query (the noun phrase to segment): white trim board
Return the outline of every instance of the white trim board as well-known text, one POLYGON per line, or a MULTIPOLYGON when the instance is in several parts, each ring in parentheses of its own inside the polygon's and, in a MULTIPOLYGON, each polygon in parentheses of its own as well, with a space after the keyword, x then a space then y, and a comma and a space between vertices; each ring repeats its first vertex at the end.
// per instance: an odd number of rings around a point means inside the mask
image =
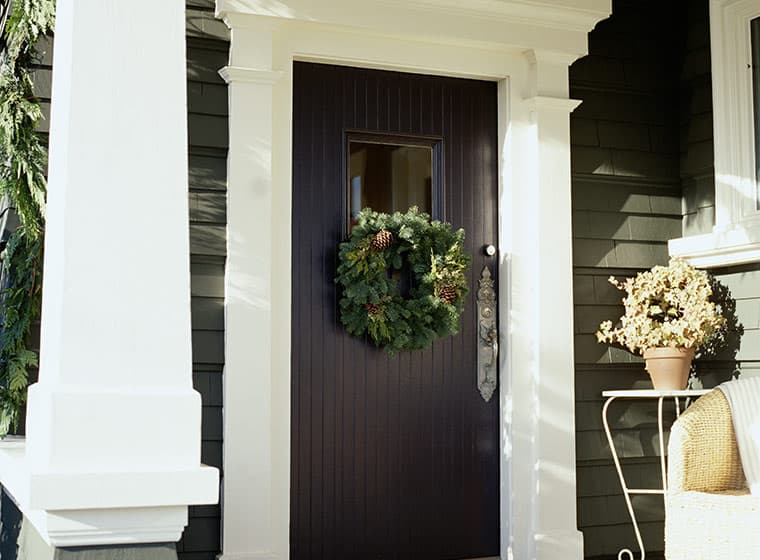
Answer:
POLYGON ((278 21, 300 21, 327 27, 351 29, 364 34, 375 34, 413 37, 417 40, 466 46, 500 45, 519 50, 533 49, 574 54, 579 57, 586 53, 586 35, 598 21, 608 16, 611 11, 609 0, 470 0, 463 2, 456 0, 321 0, 317 2, 310 0, 216 0, 216 12, 232 29, 249 26, 246 22, 252 16, 278 21))
MULTIPOLYGON (((514 22, 489 35, 482 18, 458 15, 430 6, 428 20, 412 22, 427 30, 431 20, 437 22, 437 35, 406 30, 410 22, 398 19, 408 12, 397 2, 355 2, 371 12, 382 5, 382 14, 358 23, 355 8, 341 13, 345 0, 263 2, 255 0, 219 0, 217 10, 232 29, 229 81, 228 240, 226 290, 224 471, 222 557, 285 560, 289 555, 291 263, 292 62, 299 60, 492 80, 498 83, 500 284, 501 366, 500 398, 502 422, 500 497, 502 526, 501 558, 582 559, 582 537, 576 525, 570 175, 569 114, 578 103, 568 99, 568 65, 585 51, 585 30, 553 32, 514 22), (310 5, 319 12, 309 21, 301 21, 310 5), (541 46, 554 45, 554 49, 531 48, 531 38, 541 46), (529 44, 507 43, 515 36, 529 44)), ((490 2, 494 5, 532 5, 533 2, 490 2)), ((603 5, 609 14, 609 2, 587 0, 586 4, 603 5)))

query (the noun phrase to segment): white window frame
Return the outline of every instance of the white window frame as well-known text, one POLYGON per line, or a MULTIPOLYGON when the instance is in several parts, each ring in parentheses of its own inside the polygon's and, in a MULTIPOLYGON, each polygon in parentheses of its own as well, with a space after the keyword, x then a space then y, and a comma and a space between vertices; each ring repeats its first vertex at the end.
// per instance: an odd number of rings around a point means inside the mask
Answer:
POLYGON ((752 71, 750 22, 760 16, 760 2, 756 0, 710 0, 710 19, 714 132, 715 200, 715 225, 711 233, 671 240, 669 246, 671 255, 683 257, 696 266, 705 267, 729 266, 760 261, 760 211, 758 207, 758 180, 756 176, 752 71))

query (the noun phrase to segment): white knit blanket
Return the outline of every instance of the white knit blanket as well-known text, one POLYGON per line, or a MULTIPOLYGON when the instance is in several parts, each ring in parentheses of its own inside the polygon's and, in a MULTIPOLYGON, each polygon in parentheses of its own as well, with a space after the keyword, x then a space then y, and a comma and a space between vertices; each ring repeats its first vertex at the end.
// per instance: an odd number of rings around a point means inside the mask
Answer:
POLYGON ((718 388, 722 390, 729 403, 741 461, 752 495, 760 495, 760 378, 745 378, 722 383, 718 388))

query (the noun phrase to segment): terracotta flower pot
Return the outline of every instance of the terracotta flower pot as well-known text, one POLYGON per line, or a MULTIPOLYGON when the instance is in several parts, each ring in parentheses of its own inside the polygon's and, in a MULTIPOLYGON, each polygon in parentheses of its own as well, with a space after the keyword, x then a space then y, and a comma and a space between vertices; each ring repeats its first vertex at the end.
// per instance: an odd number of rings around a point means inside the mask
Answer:
POLYGON ((690 366, 695 354, 694 348, 687 348, 662 347, 660 348, 651 348, 645 351, 643 355, 646 362, 646 369, 649 373, 655 390, 682 390, 687 388, 690 366))

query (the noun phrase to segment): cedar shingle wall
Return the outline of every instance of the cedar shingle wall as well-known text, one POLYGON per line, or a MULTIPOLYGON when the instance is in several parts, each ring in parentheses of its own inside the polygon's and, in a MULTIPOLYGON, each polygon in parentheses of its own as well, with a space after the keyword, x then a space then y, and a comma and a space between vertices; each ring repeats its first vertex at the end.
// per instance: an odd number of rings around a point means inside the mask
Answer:
MULTIPOLYGON (((673 13, 664 13, 656 2, 615 1, 612 18, 599 24, 589 37, 590 54, 571 68, 571 95, 585 102, 572 116, 576 363, 576 409, 579 527, 584 531, 586 557, 614 557, 621 547, 637 547, 601 425, 602 389, 648 387, 648 382, 640 361, 628 353, 596 344, 593 334, 601 320, 618 318, 620 294, 605 281, 610 274, 625 276, 667 261, 666 241, 670 238, 710 232, 714 221, 714 187, 712 115, 708 5, 706 0, 691 0, 673 5, 673 13)), ((715 358, 698 361, 697 368, 704 387, 712 387, 739 371, 743 375, 760 375, 760 264, 714 271, 736 301, 736 314, 745 331, 740 340, 715 358)), ((655 406, 618 404, 611 412, 617 446, 624 459, 624 467, 630 487, 656 486, 659 482, 655 406)), ((634 503, 648 553, 662 550, 662 507, 660 497, 637 496, 634 503)))
POLYGON ((712 387, 723 381, 730 379, 732 375, 743 376, 760 376, 760 263, 713 271, 721 283, 729 289, 736 304, 736 314, 743 329, 743 335, 716 357, 708 360, 697 361, 697 370, 705 387, 712 387))
MULTIPOLYGON (((636 548, 633 532, 602 427, 602 390, 646 387, 647 377, 639 360, 626 352, 597 344, 594 335, 601 320, 617 318, 622 313, 621 294, 606 281, 610 275, 631 276, 639 270, 667 262, 667 239, 681 236, 682 226, 678 113, 678 56, 682 40, 676 13, 668 13, 662 3, 622 0, 613 3, 613 16, 597 25, 589 37, 589 55, 573 64, 570 73, 571 96, 584 102, 571 116, 576 380, 576 437, 579 527, 584 533, 586 557, 614 556, 622 546, 636 548)), ((610 415, 618 448, 630 483, 638 487, 655 486, 659 479, 655 406, 625 403, 614 404, 610 415)), ((662 550, 662 497, 636 496, 634 502, 648 551, 662 550)))
MULTIPOLYGON (((226 26, 214 17, 214 0, 187 0, 187 21, 189 172, 190 236, 192 309, 193 377, 195 388, 202 394, 202 462, 222 469, 222 437, 223 433, 222 410, 222 371, 224 363, 224 273, 226 250, 226 164, 228 142, 227 103, 227 88, 217 71, 228 63, 229 35, 226 26)), ((179 560, 214 560, 220 549, 220 506, 192 506, 189 511, 189 524, 178 546, 179 560)))

